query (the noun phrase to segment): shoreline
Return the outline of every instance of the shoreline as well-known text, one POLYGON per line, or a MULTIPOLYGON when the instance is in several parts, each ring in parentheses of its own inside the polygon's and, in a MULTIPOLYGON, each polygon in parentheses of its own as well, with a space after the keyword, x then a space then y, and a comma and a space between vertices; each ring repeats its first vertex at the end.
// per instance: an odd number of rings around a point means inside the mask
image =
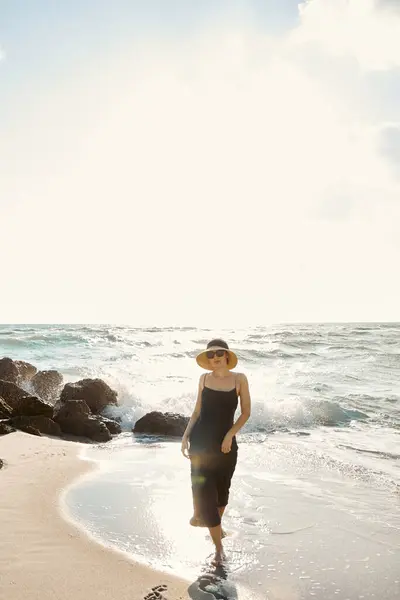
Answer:
MULTIPOLYGON (((157 573, 161 576, 165 574, 175 577, 171 569, 154 569, 148 565, 148 563, 139 556, 120 548, 116 545, 109 542, 97 534, 92 532, 85 523, 74 516, 68 506, 67 495, 76 488, 96 480, 97 477, 101 477, 101 473, 102 469, 101 464, 98 460, 83 456, 84 452, 90 449, 87 444, 82 444, 81 452, 78 454, 78 458, 83 464, 87 462, 88 468, 78 475, 63 488, 58 495, 58 508, 61 518, 66 522, 74 529, 79 531, 94 544, 99 545, 109 551, 116 554, 134 565, 147 568, 157 573)), ((189 586, 189 581, 187 581, 187 586, 189 586)), ((179 577, 183 579, 181 574, 179 577)))
POLYGON ((17 431, 0 438, 0 457, 5 461, 0 473, 0 508, 2 543, 0 547, 0 597, 9 600, 55 600, 86 600, 95 593, 97 599, 116 597, 122 600, 183 600, 188 598, 188 582, 167 573, 159 572, 137 562, 120 552, 99 542, 87 531, 73 520, 64 508, 64 498, 70 488, 80 483, 82 479, 98 473, 98 467, 89 459, 84 459, 79 456, 85 446, 79 443, 45 437, 37 437, 17 431))
POLYGON ((108 444, 91 453, 106 468, 73 489, 68 502, 74 518, 105 543, 133 553, 137 547, 144 558, 152 557, 154 567, 164 572, 165 565, 192 583, 189 590, 190 598, 204 600, 204 582, 213 587, 218 598, 288 600, 300 600, 310 595, 319 600, 351 599, 360 597, 393 600, 398 595, 398 534, 400 523, 395 500, 389 491, 371 487, 367 482, 311 464, 309 453, 299 455, 291 469, 285 460, 300 444, 288 438, 267 445, 241 444, 241 462, 234 480, 231 501, 225 519, 228 536, 226 540, 227 576, 211 571, 207 565, 211 541, 204 529, 195 529, 189 533, 187 522, 191 509, 186 469, 181 468, 182 459, 173 443, 138 444, 133 453, 130 439, 113 450, 108 444), (247 469, 248 464, 258 465, 254 471, 247 469), (311 469, 305 473, 303 458, 311 469), (178 518, 168 519, 163 516, 176 514, 178 518))
MULTIPOLYGON (((157 469, 147 469, 155 447, 142 447, 124 464, 123 457, 111 454, 119 469, 109 471, 105 460, 91 457, 90 448, 96 448, 101 453, 110 449, 109 445, 91 446, 80 443, 16 432, 0 438, 0 456, 5 463, 0 472, 0 517, 2 541, 0 548, 0 597, 9 600, 86 600, 95 596, 101 600, 112 597, 133 600, 204 600, 205 585, 210 585, 219 593, 214 597, 256 600, 300 600, 311 593, 318 600, 360 597, 393 600, 398 591, 397 530, 389 527, 389 512, 384 512, 386 525, 378 521, 362 518, 365 510, 353 516, 349 502, 352 496, 340 479, 340 496, 348 496, 346 506, 336 505, 336 486, 328 496, 313 493, 314 478, 290 478, 287 472, 282 479, 271 473, 264 478, 239 469, 236 489, 227 518, 228 529, 235 534, 227 542, 230 558, 227 578, 217 581, 212 573, 203 570, 207 544, 203 531, 192 531, 192 543, 187 545, 187 522, 180 528, 165 517, 177 509, 181 516, 187 507, 187 483, 184 471, 177 479, 175 448, 165 445, 158 454, 157 469), (119 528, 112 530, 112 537, 103 536, 96 526, 96 521, 107 530, 107 510, 116 518, 123 513, 120 531, 126 539, 133 535, 147 546, 147 555, 152 557, 152 567, 113 543, 119 528), (89 521, 71 512, 65 500, 72 489, 79 506, 89 508, 89 521), (172 550, 174 561, 168 571, 157 566, 157 558, 172 550), (193 559, 196 565, 196 576, 179 568, 193 559), (155 526, 160 527, 167 545, 160 543, 160 538, 152 538, 155 526), (257 492, 243 499, 240 484, 257 492), (124 498, 123 486, 128 481, 131 492, 124 498), (166 475, 162 480, 157 476, 160 470, 166 475), (170 484, 173 479, 175 488, 171 495, 170 484), (104 470, 106 486, 101 480, 104 470), (128 513, 118 512, 128 507, 128 513)), ((243 461, 255 447, 242 445, 243 461)), ((363 484, 358 490, 362 497, 369 492, 363 484)), ((374 500, 381 503, 383 498, 379 493, 374 500)), ((392 525, 400 522, 393 514, 392 525)), ((369 511, 374 507, 369 498, 369 511)))

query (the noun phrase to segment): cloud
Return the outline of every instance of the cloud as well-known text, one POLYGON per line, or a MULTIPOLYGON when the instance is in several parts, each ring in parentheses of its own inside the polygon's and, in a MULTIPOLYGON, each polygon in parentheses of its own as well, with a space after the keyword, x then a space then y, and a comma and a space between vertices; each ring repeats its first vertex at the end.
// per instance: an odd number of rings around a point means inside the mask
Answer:
POLYGON ((22 298, 26 288, 37 290, 37 305, 43 304, 50 320, 60 320, 56 307, 87 320, 112 321, 118 304, 118 320, 126 321, 138 315, 159 314, 165 321, 191 321, 194 314, 237 322, 239 314, 250 313, 254 321, 304 319, 389 318, 397 313, 399 296, 386 257, 400 257, 400 249, 392 243, 393 224, 399 219, 399 182, 396 171, 387 167, 397 158, 397 126, 387 126, 386 106, 370 76, 378 70, 382 82, 394 76, 398 58, 393 22, 367 2, 316 0, 302 4, 300 25, 283 35, 270 37, 248 27, 212 27, 189 39, 143 38, 76 67, 74 71, 58 70, 46 84, 14 94, 13 119, 0 136, 0 158, 7 176, 0 178, 0 196, 9 202, 0 206, 2 222, 6 222, 0 245, 14 260, 9 266, 10 298, 22 298), (371 291, 372 278, 391 288, 393 304, 377 314, 379 284, 371 291), (220 289, 221 279, 234 292, 220 311, 207 289, 220 289), (26 269, 27 247, 32 264, 45 264, 47 269, 26 269), (218 253, 220 245, 226 246, 231 260, 225 262, 218 253), (55 287, 47 273, 62 273, 55 287), (15 271, 24 272, 24 278, 11 277, 15 271))
POLYGON ((379 146, 382 153, 387 159, 396 175, 400 180, 400 122, 395 124, 389 124, 382 127, 379 132, 379 146))
MULTIPOLYGON (((340 160, 332 160, 329 172, 315 208, 315 214, 323 219, 340 221, 357 218, 361 215, 375 217, 378 203, 382 207, 391 202, 400 191, 393 170, 388 171, 388 163, 392 169, 397 158, 396 132, 386 132, 385 123, 389 117, 400 122, 400 106, 394 101, 400 81, 400 16, 390 8, 379 10, 376 3, 369 0, 309 0, 300 5, 300 24, 287 36, 286 56, 304 72, 308 73, 320 91, 324 91, 326 100, 336 118, 335 132, 342 131, 342 139, 338 144, 340 160)), ((327 146, 332 143, 327 136, 327 146)))
POLYGON ((0 62, 4 60, 5 60, 6 55, 5 52, 1 46, 0 47, 0 62))
POLYGON ((307 0, 299 6, 301 19, 300 24, 293 34, 293 40, 299 44, 316 44, 318 49, 334 56, 352 58, 365 70, 383 70, 392 68, 400 65, 400 20, 395 10, 387 3, 387 10, 378 10, 375 0, 307 0))
POLYGON ((399 0, 376 0, 376 3, 378 7, 386 8, 388 7, 392 9, 399 10, 400 10, 399 0))

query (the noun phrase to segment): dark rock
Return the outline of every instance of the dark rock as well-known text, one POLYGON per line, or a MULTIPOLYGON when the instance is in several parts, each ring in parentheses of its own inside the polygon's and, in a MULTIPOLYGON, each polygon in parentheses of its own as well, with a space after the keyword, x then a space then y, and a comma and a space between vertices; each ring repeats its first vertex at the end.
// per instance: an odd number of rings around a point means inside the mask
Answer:
POLYGON ((10 406, 0 397, 0 419, 6 419, 12 416, 12 410, 10 406))
POLYGON ((24 381, 28 381, 34 376, 37 371, 36 367, 29 363, 24 361, 18 360, 13 360, 7 357, 0 360, 0 379, 11 382, 17 384, 24 381))
POLYGON ((37 372, 31 380, 31 384, 34 391, 37 394, 42 398, 50 402, 54 403, 58 397, 63 380, 63 376, 56 370, 46 370, 37 372))
POLYGON ((0 459, 0 470, 3 466, 3 464, 4 464, 2 459, 0 459))
POLYGON ((41 434, 39 430, 33 427, 28 425, 29 426, 21 427, 20 426, 19 430, 32 435, 41 436, 41 434))
POLYGON ((54 419, 56 422, 60 422, 64 420, 76 420, 80 421, 90 415, 90 410, 88 406, 84 400, 68 400, 62 403, 56 412, 55 411, 54 419))
POLYGON ((120 424, 116 421, 103 416, 101 416, 97 417, 97 419, 105 424, 110 433, 114 435, 117 434, 121 433, 122 430, 120 424))
POLYGON ((178 437, 182 436, 187 426, 190 417, 185 417, 181 415, 172 413, 162 413, 157 411, 153 411, 145 415, 135 423, 133 430, 134 433, 143 433, 178 437))
POLYGON ((0 380, 0 395, 11 408, 14 409, 23 397, 29 396, 28 392, 27 392, 14 383, 4 380, 0 380))
POLYGON ((16 431, 15 428, 12 427, 7 423, 3 421, 0 421, 0 435, 5 435, 13 432, 16 431))
POLYGON ((28 416, 41 415, 49 418, 50 420, 53 416, 53 406, 50 404, 34 396, 30 396, 26 395, 26 396, 19 399, 15 406, 13 410, 13 416, 28 416))
POLYGON ((60 402, 62 403, 68 400, 84 400, 93 414, 98 414, 107 406, 111 404, 117 404, 117 393, 108 386, 105 382, 100 379, 85 379, 74 383, 68 383, 65 385, 60 397, 60 402))
POLYGON ((19 373, 18 369, 13 360, 7 357, 3 357, 5 358, 0 359, 0 379, 10 382, 17 384, 19 377, 19 373))
POLYGON ((18 370, 19 375, 17 383, 25 381, 30 381, 37 371, 37 368, 33 365, 25 361, 17 360, 14 363, 18 370))
POLYGON ((55 422, 59 424, 63 433, 70 434, 81 437, 88 437, 94 441, 103 442, 108 441, 112 438, 111 434, 105 424, 101 422, 95 417, 90 416, 90 409, 84 400, 66 400, 56 412, 54 418, 55 422))
POLYGON ((59 437, 62 435, 62 431, 60 425, 49 418, 43 415, 36 415, 32 416, 19 416, 11 418, 8 422, 11 426, 23 431, 26 431, 26 427, 32 427, 40 432, 40 433, 51 436, 59 437))
POLYGON ((106 442, 111 440, 112 436, 108 428, 105 423, 103 423, 93 416, 90 416, 84 423, 85 427, 85 431, 84 435, 92 440, 96 442, 106 442))

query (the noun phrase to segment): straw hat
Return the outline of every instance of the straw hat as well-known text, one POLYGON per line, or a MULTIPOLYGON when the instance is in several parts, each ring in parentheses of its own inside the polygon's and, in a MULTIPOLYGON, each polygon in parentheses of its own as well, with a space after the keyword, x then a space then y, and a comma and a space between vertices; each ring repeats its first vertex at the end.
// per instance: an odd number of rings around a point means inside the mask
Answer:
POLYGON ((224 340, 220 339, 214 339, 208 343, 206 349, 202 351, 197 355, 196 360, 197 364, 204 369, 208 370, 212 370, 210 366, 209 360, 207 357, 207 352, 213 350, 223 350, 227 352, 229 356, 229 361, 227 367, 230 370, 235 368, 238 362, 238 359, 235 353, 229 349, 228 344, 224 340))

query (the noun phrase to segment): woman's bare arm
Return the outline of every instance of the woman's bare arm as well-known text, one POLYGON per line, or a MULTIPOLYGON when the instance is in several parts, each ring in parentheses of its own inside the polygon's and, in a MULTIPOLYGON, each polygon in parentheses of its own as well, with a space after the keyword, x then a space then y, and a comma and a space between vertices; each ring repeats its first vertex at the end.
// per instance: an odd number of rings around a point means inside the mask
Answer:
POLYGON ((249 418, 251 414, 251 401, 248 381, 246 375, 240 373, 240 396, 241 414, 228 433, 229 436, 234 437, 238 431, 242 428, 249 418))
POLYGON ((230 452, 232 446, 233 438, 236 434, 243 426, 249 418, 251 413, 251 402, 248 382, 247 378, 244 374, 240 374, 240 392, 241 414, 232 427, 225 436, 221 446, 221 451, 226 454, 230 452))

